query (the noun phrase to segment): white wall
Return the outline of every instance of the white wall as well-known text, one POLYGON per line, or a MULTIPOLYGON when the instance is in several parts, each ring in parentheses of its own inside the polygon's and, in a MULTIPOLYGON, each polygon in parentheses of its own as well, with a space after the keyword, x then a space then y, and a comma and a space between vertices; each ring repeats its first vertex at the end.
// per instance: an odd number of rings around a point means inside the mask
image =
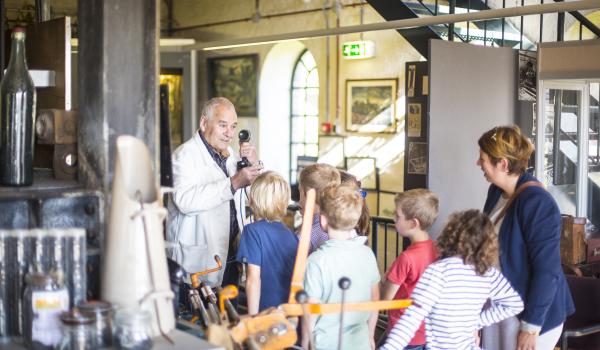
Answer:
POLYGON ((438 40, 431 40, 430 45, 430 97, 429 162, 428 187, 440 197, 440 214, 431 231, 433 238, 438 236, 449 214, 455 211, 474 208, 483 209, 485 197, 489 186, 476 163, 479 156, 477 141, 482 134, 495 126, 512 124, 516 110, 516 85, 517 69, 516 52, 509 48, 498 48, 484 47, 438 40))
POLYGON ((264 61, 259 83, 259 113, 260 117, 259 130, 259 147, 262 151, 260 155, 263 162, 268 169, 275 171, 287 178, 289 172, 290 156, 289 150, 290 134, 290 82, 294 66, 300 54, 306 49, 302 42, 294 41, 277 44, 268 53, 264 61))

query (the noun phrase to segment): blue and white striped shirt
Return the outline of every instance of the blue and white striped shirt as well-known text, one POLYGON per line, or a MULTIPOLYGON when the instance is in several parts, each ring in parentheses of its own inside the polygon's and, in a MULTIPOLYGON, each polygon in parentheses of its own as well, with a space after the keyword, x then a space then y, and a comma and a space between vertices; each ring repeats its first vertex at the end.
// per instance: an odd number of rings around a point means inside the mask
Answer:
POLYGON ((482 328, 517 314, 523 310, 523 302, 517 293, 498 270, 491 268, 482 276, 478 275, 472 265, 465 265, 460 257, 450 257, 438 261, 430 265, 422 275, 411 296, 413 303, 407 310, 391 331, 382 350, 404 349, 411 339, 421 323, 425 319, 427 350, 451 350, 477 349, 474 336, 475 332, 482 328), (492 306, 483 310, 484 305, 489 298, 492 306))

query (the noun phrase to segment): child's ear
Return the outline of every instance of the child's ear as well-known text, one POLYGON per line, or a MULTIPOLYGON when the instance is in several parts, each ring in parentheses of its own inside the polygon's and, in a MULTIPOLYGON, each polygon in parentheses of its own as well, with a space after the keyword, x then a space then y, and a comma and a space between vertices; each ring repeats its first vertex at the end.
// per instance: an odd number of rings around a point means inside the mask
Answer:
POLYGON ((421 224, 420 221, 416 218, 414 218, 410 220, 412 225, 412 228, 420 228, 421 224))
POLYGON ((320 215, 320 224, 323 231, 327 232, 328 230, 328 222, 327 218, 323 215, 320 215))

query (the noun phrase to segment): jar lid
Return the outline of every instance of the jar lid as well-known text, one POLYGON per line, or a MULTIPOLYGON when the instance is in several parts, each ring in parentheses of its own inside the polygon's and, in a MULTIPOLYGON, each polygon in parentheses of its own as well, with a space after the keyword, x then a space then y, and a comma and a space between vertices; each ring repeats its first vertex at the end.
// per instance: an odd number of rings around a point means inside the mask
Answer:
POLYGON ((91 300, 79 305, 79 309, 81 313, 88 315, 95 316, 93 317, 101 316, 105 316, 112 313, 114 309, 112 304, 108 302, 97 300, 91 300))
POLYGON ((25 28, 20 26, 15 26, 12 30, 13 33, 25 33, 25 28))
POLYGON ((55 276, 41 272, 30 272, 25 276, 25 280, 27 284, 38 286, 44 286, 56 283, 56 276, 55 276))
POLYGON ((90 324, 94 322, 94 317, 83 314, 78 308, 72 308, 71 310, 61 313, 60 318, 64 325, 83 325, 90 324))

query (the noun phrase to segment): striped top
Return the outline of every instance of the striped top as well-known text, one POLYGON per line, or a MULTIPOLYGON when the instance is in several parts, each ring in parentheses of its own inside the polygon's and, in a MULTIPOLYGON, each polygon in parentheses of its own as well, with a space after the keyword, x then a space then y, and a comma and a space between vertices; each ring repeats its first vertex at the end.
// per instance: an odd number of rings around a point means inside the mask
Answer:
POLYGON ((522 299, 498 270, 491 268, 482 276, 477 275, 473 266, 464 264, 461 258, 449 257, 438 261, 430 265, 422 275, 411 296, 413 303, 393 328, 381 350, 403 349, 409 342, 421 323, 425 319, 427 350, 448 349, 458 350, 477 349, 474 334, 481 328, 517 314, 523 310, 522 299), (487 299, 491 299, 491 306, 482 311, 487 299))

